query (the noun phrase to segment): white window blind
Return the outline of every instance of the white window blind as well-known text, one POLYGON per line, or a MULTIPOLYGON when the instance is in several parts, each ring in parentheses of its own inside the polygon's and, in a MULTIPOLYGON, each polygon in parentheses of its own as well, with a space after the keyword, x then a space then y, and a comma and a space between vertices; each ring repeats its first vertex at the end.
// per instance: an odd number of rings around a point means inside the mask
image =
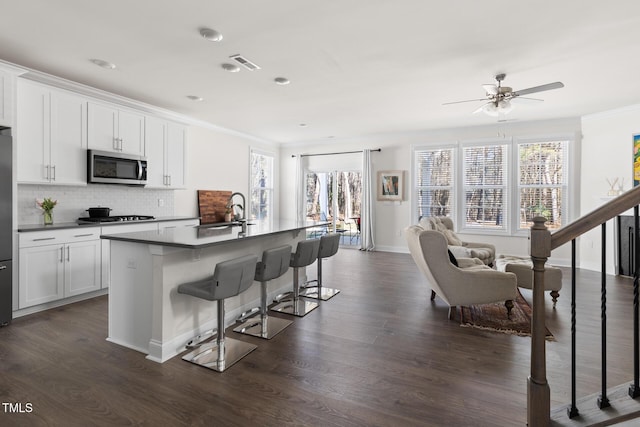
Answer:
POLYGON ((417 204, 417 212, 418 218, 422 216, 452 216, 455 210, 454 187, 454 148, 443 148, 441 149, 417 149, 414 153, 414 168, 416 179, 416 185, 415 189, 417 204))
POLYGON ((502 229, 506 228, 504 217, 507 204, 507 168, 508 146, 504 144, 493 144, 489 145, 463 147, 463 196, 464 228, 502 229))
POLYGON ((544 141, 540 142, 518 143, 518 204, 520 211, 518 229, 529 229, 532 224, 532 219, 537 216, 541 216, 547 219, 547 227, 552 230, 560 228, 563 224, 563 212, 566 204, 568 160, 568 141, 544 141))

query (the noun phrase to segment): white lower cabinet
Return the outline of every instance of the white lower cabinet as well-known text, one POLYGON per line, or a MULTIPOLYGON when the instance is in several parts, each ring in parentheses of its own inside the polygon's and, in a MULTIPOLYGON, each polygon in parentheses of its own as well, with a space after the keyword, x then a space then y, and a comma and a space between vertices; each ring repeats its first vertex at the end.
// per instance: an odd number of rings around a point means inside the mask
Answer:
POLYGON ((65 265, 64 296, 67 297, 81 294, 97 290, 101 288, 101 240, 84 241, 65 245, 66 256, 65 265))
POLYGON ((47 245, 20 249, 19 275, 20 279, 19 296, 19 308, 24 308, 35 305, 53 301, 64 297, 64 245, 47 245))
POLYGON ((199 219, 181 219, 172 221, 146 222, 112 225, 100 227, 82 227, 70 229, 23 232, 19 233, 19 310, 29 307, 108 288, 110 283, 110 240, 100 239, 100 235, 142 231, 153 231, 162 232, 169 229, 199 226, 199 219))
POLYGON ((19 305, 20 309, 61 299, 101 289, 101 245, 99 237, 99 228, 91 229, 49 231, 20 233, 19 266, 19 305))

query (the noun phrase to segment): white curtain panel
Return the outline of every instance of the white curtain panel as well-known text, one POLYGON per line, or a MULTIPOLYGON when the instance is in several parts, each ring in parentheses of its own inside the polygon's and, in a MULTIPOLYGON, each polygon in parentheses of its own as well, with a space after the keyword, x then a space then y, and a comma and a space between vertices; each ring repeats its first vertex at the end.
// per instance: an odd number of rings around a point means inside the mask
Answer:
POLYGON ((362 177, 362 191, 361 214, 361 243, 360 250, 369 251, 373 251, 375 247, 374 240, 374 207, 373 203, 374 197, 373 174, 371 160, 371 150, 365 149, 363 152, 362 177))
POLYGON ((304 224, 305 220, 304 205, 305 205, 304 184, 304 172, 303 157, 299 153, 296 157, 296 170, 295 193, 295 214, 294 218, 298 224, 304 224))

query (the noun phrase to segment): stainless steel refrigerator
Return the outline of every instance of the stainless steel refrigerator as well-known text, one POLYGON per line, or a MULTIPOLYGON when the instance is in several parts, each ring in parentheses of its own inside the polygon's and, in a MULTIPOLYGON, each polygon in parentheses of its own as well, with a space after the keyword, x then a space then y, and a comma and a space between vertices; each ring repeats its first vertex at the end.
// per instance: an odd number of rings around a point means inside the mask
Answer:
POLYGON ((12 318, 12 253, 13 249, 12 238, 12 151, 11 129, 0 127, 0 325, 5 325, 9 324, 12 318))

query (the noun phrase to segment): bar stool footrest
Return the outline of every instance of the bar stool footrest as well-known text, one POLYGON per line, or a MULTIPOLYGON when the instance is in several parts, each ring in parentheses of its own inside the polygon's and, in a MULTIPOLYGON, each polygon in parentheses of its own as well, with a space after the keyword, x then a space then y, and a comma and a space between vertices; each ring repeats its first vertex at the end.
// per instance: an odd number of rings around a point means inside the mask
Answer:
POLYGON ((318 281, 317 279, 313 279, 306 282, 300 286, 300 289, 316 288, 318 285, 318 281))
POLYGON ((278 303, 284 301, 292 300, 293 298, 293 293, 292 291, 288 291, 281 294, 276 295, 273 300, 274 303, 278 303))
POLYGON ((204 342, 208 340, 213 337, 217 337, 217 333, 218 333, 217 329, 210 329, 194 337, 184 345, 188 349, 192 349, 197 348, 204 342))
POLYGON ((266 339, 270 339, 292 324, 292 321, 275 317, 264 316, 266 317, 262 319, 260 315, 249 319, 234 329, 232 330, 235 332, 266 339))
POLYGON ((301 291, 299 295, 307 298, 311 298, 326 301, 332 298, 332 297, 336 295, 341 291, 338 289, 329 288, 323 287, 321 288, 320 295, 318 295, 318 287, 311 287, 301 291))
POLYGON ((236 320, 236 322, 243 322, 247 320, 249 318, 260 312, 260 308, 259 307, 255 307, 248 310, 242 312, 236 320))
POLYGON ((318 302, 308 301, 301 298, 288 301, 284 301, 272 307, 271 310, 282 313, 289 314, 299 317, 304 317, 304 316, 318 307, 318 302))

